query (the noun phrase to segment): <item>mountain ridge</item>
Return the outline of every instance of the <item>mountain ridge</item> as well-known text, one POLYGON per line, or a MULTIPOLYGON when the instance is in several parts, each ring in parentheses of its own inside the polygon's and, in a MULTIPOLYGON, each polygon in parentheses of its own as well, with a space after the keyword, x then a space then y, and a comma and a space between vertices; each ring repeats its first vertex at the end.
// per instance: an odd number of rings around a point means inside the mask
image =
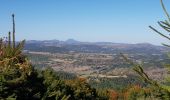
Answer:
POLYGON ((59 40, 55 39, 51 40, 27 40, 27 43, 41 43, 39 42, 44 43, 53 43, 68 44, 91 44, 106 45, 114 45, 112 44, 121 45, 150 45, 159 46, 163 46, 161 45, 157 45, 150 43, 145 42, 137 43, 125 43, 111 42, 101 42, 103 41, 95 42, 81 41, 80 41, 70 38, 71 39, 63 40, 59 40))
POLYGON ((104 42, 83 42, 72 39, 69 39, 65 41, 55 40, 41 40, 43 41, 35 40, 31 40, 27 41, 25 46, 25 50, 35 51, 50 52, 56 53, 60 52, 62 53, 75 52, 92 53, 116 53, 120 52, 137 53, 157 53, 166 52, 170 51, 170 49, 167 47, 154 45, 149 43, 144 43, 130 44, 122 43, 104 42))

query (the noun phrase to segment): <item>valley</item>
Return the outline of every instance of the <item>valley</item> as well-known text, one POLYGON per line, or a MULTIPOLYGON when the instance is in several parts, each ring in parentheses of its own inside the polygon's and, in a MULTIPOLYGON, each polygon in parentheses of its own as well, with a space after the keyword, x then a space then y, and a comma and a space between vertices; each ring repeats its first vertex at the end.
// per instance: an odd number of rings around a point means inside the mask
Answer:
POLYGON ((80 77, 91 78, 91 77, 96 78, 127 78, 132 75, 136 76, 136 75, 132 70, 133 66, 131 65, 126 61, 125 61, 120 53, 122 53, 130 59, 135 63, 142 64, 144 68, 151 78, 158 80, 162 80, 162 79, 166 74, 164 65, 170 63, 167 54, 169 50, 169 49, 162 46, 157 46, 149 44, 127 44, 105 43, 101 42, 97 43, 79 42, 75 40, 61 41, 54 40, 48 41, 28 41, 24 50, 25 54, 29 56, 31 61, 35 66, 39 66, 42 68, 50 67, 57 71, 62 71, 70 73, 73 73, 80 77))

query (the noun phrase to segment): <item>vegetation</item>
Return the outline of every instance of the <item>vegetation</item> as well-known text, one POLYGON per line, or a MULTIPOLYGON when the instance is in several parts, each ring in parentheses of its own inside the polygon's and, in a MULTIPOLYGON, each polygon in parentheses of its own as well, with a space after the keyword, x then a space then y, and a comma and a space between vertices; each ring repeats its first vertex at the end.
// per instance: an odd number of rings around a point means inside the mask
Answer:
MULTIPOLYGON (((124 58, 135 67, 133 68, 134 70, 146 84, 147 82, 149 86, 153 93, 151 95, 155 98, 163 100, 169 100, 170 98, 170 87, 169 82, 170 84, 170 78, 168 77, 167 76, 166 81, 165 83, 161 83, 150 78, 149 77, 144 71, 142 67, 142 65, 136 64, 131 61, 128 59, 126 58, 128 57, 124 57, 124 58)), ((170 31, 170 17, 166 9, 165 8, 165 7, 162 0, 160 0, 161 2, 161 4, 167 18, 168 19, 164 21, 160 21, 158 22, 159 26, 167 32, 169 33, 170 31)), ((160 35, 169 40, 170 40, 169 36, 166 35, 156 29, 151 26, 149 26, 151 29, 160 35)), ((170 66, 169 64, 165 66, 168 68, 168 74, 169 76, 170 66)), ((132 97, 136 96, 139 93, 134 93, 136 94, 131 94, 132 97)), ((169 45, 162 43, 164 46, 169 47, 170 47, 169 45)), ((139 95, 138 97, 140 97, 139 95)))
MULTIPOLYGON (((62 72, 63 71, 56 72, 50 68, 42 69, 44 70, 36 69, 29 61, 29 57, 34 59, 35 63, 37 60, 48 60, 48 58, 40 55, 36 58, 32 55, 27 56, 23 54, 23 50, 25 41, 17 42, 15 40, 15 25, 14 14, 12 15, 13 21, 13 31, 8 33, 8 38, 0 38, 0 99, 5 100, 122 100, 153 99, 170 100, 170 78, 168 77, 165 83, 161 83, 150 78, 144 71, 141 65, 135 63, 129 60, 127 57, 123 56, 125 60, 134 66, 133 68, 144 82, 145 83, 139 82, 141 81, 136 80, 136 76, 130 76, 130 79, 122 78, 108 79, 102 78, 94 79, 92 78, 88 80, 84 78, 77 77, 75 74, 62 72), (11 37, 12 34, 12 39, 11 37)), ((161 3, 166 15, 168 20, 157 22, 165 31, 170 32, 170 17, 166 10, 162 1, 161 3)), ((168 36, 163 34, 151 26, 148 26, 153 30, 165 38, 170 39, 168 36)), ((167 65, 168 71, 170 71, 170 65, 167 65)), ((170 47, 168 44, 162 44, 165 46, 170 47)))
MULTIPOLYGON (((13 27, 13 40, 11 43, 11 33, 9 32, 8 40, 0 39, 0 99, 29 100, 41 100, 39 99, 46 100, 73 100, 73 99, 77 100, 91 98, 97 99, 98 97, 96 94, 96 90, 90 87, 85 81, 77 80, 73 81, 70 83, 64 81, 60 79, 59 78, 55 72, 51 69, 42 70, 36 70, 31 64, 28 60, 28 59, 22 52, 24 45, 24 41, 22 41, 16 44, 15 41, 15 27, 13 27)), ((12 15, 13 19, 13 26, 15 26, 14 17, 14 15, 12 15)))
MULTIPOLYGON (((22 51, 24 46, 24 41, 22 41, 18 43, 14 43, 15 41, 15 28, 14 26, 13 35, 12 41, 11 39, 11 35, 10 31, 6 39, 0 39, 0 94, 0 99, 15 100, 102 100, 100 99, 105 100, 111 99, 112 100, 119 99, 123 99, 131 97, 132 92, 134 87, 132 86, 136 84, 134 84, 128 87, 124 86, 125 84, 121 84, 118 86, 115 85, 115 83, 123 83, 127 82, 131 84, 130 82, 135 81, 134 79, 130 80, 122 79, 123 80, 116 79, 109 81, 110 80, 101 79, 101 81, 106 81, 101 84, 96 83, 93 81, 87 82, 90 81, 85 78, 80 78, 75 75, 71 73, 66 73, 61 71, 59 72, 52 71, 54 70, 50 68, 47 68, 43 70, 36 69, 29 61, 27 56, 23 55, 22 51), (96 88, 94 84, 98 84, 96 88), (109 88, 108 86, 114 86, 109 88)), ((141 87, 139 91, 144 91, 144 92, 141 93, 145 93, 145 92, 141 87)), ((44 58, 42 57, 43 60, 49 58, 44 58)), ((13 22, 13 26, 15 25, 15 22, 13 22)), ((137 92, 135 86, 135 93, 137 92)), ((14 21, 14 14, 13 17, 13 21, 14 21)))

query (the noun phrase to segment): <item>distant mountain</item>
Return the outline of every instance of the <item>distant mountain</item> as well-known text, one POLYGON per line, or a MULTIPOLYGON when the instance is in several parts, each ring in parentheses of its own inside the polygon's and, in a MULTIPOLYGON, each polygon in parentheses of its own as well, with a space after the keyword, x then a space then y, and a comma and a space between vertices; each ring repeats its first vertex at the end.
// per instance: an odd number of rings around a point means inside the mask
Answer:
POLYGON ((69 44, 80 44, 82 42, 78 41, 77 41, 73 39, 69 39, 65 41, 64 42, 64 43, 69 44))
POLYGON ((67 39, 66 41, 54 40, 29 40, 25 43, 31 44, 29 43, 39 44, 43 44, 44 45, 49 44, 53 44, 54 47, 56 44, 73 44, 71 45, 75 44, 79 45, 82 44, 97 45, 106 45, 117 46, 121 46, 119 45, 124 46, 130 46, 134 45, 135 47, 135 45, 140 46, 138 45, 143 46, 150 46, 153 44, 145 43, 132 44, 124 43, 120 43, 106 42, 83 42, 72 39, 67 39))
POLYGON ((166 47, 162 46, 158 46, 147 43, 129 44, 121 43, 103 42, 83 42, 77 41, 73 39, 69 39, 65 41, 53 40, 42 40, 44 41, 31 40, 27 41, 25 46, 25 50, 36 51, 55 52, 53 53, 62 52, 70 52, 70 51, 74 52, 78 52, 95 53, 116 53, 120 52, 129 53, 158 53, 170 51, 170 49, 166 47))
POLYGON ((82 43, 79 41, 77 41, 73 39, 69 39, 65 41, 55 40, 28 40, 27 43, 28 44, 32 43, 37 44, 50 45, 55 46, 57 43, 57 45, 60 44, 78 44, 82 43))

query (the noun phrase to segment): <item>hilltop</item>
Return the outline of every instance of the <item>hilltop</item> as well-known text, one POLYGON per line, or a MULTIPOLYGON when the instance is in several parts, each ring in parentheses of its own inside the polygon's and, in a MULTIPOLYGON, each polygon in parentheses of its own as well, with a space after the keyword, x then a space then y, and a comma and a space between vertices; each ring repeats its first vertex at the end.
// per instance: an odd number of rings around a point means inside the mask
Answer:
POLYGON ((120 52, 125 53, 147 53, 145 54, 155 53, 168 52, 170 49, 166 47, 162 46, 153 45, 148 43, 129 44, 121 43, 103 42, 81 42, 73 39, 69 39, 65 41, 55 40, 40 40, 42 41, 34 40, 29 40, 27 41, 25 46, 25 50, 35 51, 50 52, 56 53, 60 52, 64 52, 67 53, 71 51, 72 52, 77 52, 94 53, 116 53, 120 52))

